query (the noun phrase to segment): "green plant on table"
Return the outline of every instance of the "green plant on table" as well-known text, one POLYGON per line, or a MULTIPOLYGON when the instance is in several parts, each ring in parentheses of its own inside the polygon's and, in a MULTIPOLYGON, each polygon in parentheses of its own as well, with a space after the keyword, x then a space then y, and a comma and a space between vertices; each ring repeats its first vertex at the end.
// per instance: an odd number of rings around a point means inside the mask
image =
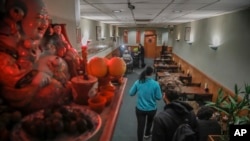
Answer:
POLYGON ((234 88, 234 95, 224 94, 223 89, 221 88, 219 89, 217 98, 214 102, 210 101, 207 101, 205 105, 213 108, 219 112, 220 116, 220 121, 223 121, 225 124, 225 132, 222 134, 224 135, 222 139, 225 140, 229 140, 229 126, 230 124, 237 125, 246 124, 250 123, 250 102, 249 98, 250 92, 250 85, 246 84, 244 86, 244 90, 241 90, 241 88, 238 88, 237 83, 234 88), (245 111, 246 109, 246 114, 240 114, 240 112, 245 111), (241 94, 242 96, 239 95, 241 94))

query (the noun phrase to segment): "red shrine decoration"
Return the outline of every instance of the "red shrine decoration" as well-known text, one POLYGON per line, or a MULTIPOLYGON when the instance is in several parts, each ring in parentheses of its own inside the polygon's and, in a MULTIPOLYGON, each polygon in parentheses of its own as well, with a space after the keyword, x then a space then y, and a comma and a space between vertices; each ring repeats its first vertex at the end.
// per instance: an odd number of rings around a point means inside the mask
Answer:
POLYGON ((83 69, 83 78, 86 80, 88 80, 87 65, 87 47, 88 46, 84 45, 81 47, 82 51, 82 55, 83 69))

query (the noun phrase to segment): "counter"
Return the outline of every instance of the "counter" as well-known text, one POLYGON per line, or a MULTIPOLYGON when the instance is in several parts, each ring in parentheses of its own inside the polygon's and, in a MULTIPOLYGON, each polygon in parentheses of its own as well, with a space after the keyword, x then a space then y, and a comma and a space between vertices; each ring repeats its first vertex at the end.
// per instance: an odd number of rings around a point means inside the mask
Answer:
POLYGON ((116 86, 116 89, 114 98, 109 106, 105 107, 105 108, 100 115, 102 120, 102 125, 99 131, 90 139, 87 141, 110 141, 112 140, 112 136, 115 128, 116 123, 119 113, 122 102, 123 97, 124 93, 124 90, 127 82, 127 78, 124 78, 123 81, 124 82, 120 85, 116 86))

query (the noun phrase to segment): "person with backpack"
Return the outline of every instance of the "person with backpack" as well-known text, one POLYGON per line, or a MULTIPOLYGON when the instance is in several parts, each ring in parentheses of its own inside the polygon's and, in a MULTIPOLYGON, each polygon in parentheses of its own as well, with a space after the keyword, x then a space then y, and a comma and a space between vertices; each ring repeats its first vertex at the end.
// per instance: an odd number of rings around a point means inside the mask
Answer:
POLYGON ((166 89, 165 91, 164 89, 163 99, 166 104, 164 108, 164 111, 159 112, 155 117, 153 122, 152 137, 152 141, 197 141, 198 139, 198 134, 196 130, 197 126, 197 122, 195 113, 194 113, 193 109, 188 103, 181 101, 178 100, 179 94, 177 90, 171 89, 166 89))

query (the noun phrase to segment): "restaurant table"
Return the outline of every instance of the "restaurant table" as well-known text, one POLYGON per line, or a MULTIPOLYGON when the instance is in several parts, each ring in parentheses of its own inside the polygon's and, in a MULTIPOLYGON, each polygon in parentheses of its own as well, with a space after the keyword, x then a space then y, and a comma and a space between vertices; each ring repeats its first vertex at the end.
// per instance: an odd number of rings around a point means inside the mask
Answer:
POLYGON ((161 70, 167 70, 169 72, 177 72, 179 68, 178 65, 173 64, 169 64, 157 63, 159 64, 154 64, 155 72, 157 72, 161 70))
POLYGON ((163 53, 165 54, 161 54, 161 58, 166 58, 164 59, 171 58, 172 58, 172 53, 163 53))
POLYGON ((181 94, 185 96, 186 95, 194 95, 194 100, 197 101, 203 101, 201 102, 207 101, 211 101, 212 99, 213 94, 206 91, 201 87, 187 86, 181 86, 181 94))
POLYGON ((160 57, 154 59, 154 63, 157 63, 155 64, 159 63, 163 63, 170 64, 174 62, 172 59, 173 58, 169 58, 163 59, 165 58, 158 58, 160 57))
POLYGON ((184 77, 188 77, 187 74, 182 73, 180 72, 174 73, 170 73, 166 71, 162 72, 156 72, 155 79, 157 80, 164 77, 180 77, 180 76, 184 77))
POLYGON ((87 141, 111 141, 118 116, 122 102, 122 99, 124 94, 124 90, 127 82, 127 78, 123 78, 123 83, 119 85, 116 86, 115 95, 112 101, 109 106, 105 107, 105 108, 100 115, 100 116, 102 120, 102 124, 100 130, 90 139, 87 141))

